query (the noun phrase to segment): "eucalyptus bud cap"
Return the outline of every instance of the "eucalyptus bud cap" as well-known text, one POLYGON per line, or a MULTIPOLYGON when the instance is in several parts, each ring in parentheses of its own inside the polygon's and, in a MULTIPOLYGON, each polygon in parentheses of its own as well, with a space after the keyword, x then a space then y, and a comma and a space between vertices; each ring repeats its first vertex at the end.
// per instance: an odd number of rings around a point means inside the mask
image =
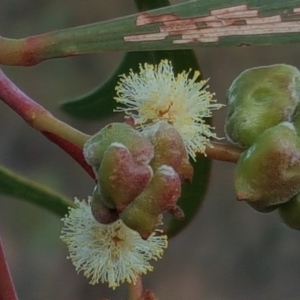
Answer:
POLYGON ((83 150, 84 156, 87 161, 97 172, 99 168, 103 158, 104 153, 112 143, 120 143, 127 147, 129 151, 132 155, 135 162, 143 163, 148 164, 153 157, 154 150, 151 144, 142 134, 137 131, 131 126, 125 123, 111 123, 106 126, 88 140, 85 144, 83 150))
POLYGON ((237 163, 235 171, 235 187, 237 199, 246 201, 256 208, 260 211, 267 210, 272 206, 286 202, 292 197, 300 191, 300 139, 297 135, 294 127, 291 123, 285 122, 267 130, 261 135, 257 139, 252 146, 242 153, 237 163))
POLYGON ((147 240, 149 237, 155 230, 158 226, 162 224, 162 215, 156 215, 144 210, 143 208, 138 205, 128 206, 120 215, 120 218, 126 226, 135 231, 139 233, 142 239, 147 240))
POLYGON ((133 201, 145 188, 151 179, 153 174, 151 167, 149 165, 135 162, 133 157, 126 146, 120 143, 112 143, 104 153, 101 165, 98 171, 98 179, 102 194, 112 202, 113 202, 119 213, 123 211, 129 203, 133 201))
POLYGON ((246 148, 253 144, 257 137, 267 129, 276 125, 284 121, 290 121, 299 103, 300 95, 300 73, 296 68, 288 65, 279 64, 270 66, 249 69, 243 72, 234 80, 227 93, 227 114, 225 124, 225 130, 228 140, 238 144, 242 147, 246 148))
POLYGON ((147 131, 144 132, 154 147, 154 152, 155 154, 151 162, 152 169, 156 169, 163 165, 171 166, 180 177, 181 180, 191 182, 193 175, 193 168, 189 161, 188 153, 183 140, 181 136, 178 132, 173 126, 168 123, 164 121, 160 121, 154 125, 148 127, 147 131))
POLYGON ((103 198, 99 189, 99 186, 96 186, 93 193, 92 197, 91 206, 91 210, 92 214, 96 221, 103 224, 110 224, 118 220, 119 219, 119 215, 116 209, 111 208, 105 205, 103 198))
POLYGON ((157 225, 161 214, 166 211, 171 210, 176 206, 176 203, 180 196, 181 192, 181 182, 179 177, 172 167, 168 166, 161 166, 154 174, 152 179, 148 185, 140 195, 132 202, 128 205, 120 215, 121 220, 130 228, 140 233, 141 237, 145 239, 154 231, 157 225))

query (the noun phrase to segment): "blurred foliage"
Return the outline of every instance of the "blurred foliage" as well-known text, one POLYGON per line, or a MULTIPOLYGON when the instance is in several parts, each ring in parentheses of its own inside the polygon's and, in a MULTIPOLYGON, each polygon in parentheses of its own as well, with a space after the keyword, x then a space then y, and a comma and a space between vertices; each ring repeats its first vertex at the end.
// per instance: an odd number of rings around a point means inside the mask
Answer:
POLYGON ((65 215, 68 211, 68 207, 73 207, 73 202, 59 194, 41 185, 37 184, 19 176, 8 170, 0 166, 0 193, 22 199, 33 204, 41 206, 50 211, 56 214, 61 217, 65 215))

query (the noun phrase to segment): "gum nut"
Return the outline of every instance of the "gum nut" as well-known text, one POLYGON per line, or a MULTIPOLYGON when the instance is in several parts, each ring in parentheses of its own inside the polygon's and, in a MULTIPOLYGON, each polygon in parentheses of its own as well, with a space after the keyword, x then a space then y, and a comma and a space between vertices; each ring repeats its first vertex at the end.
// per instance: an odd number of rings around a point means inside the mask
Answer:
POLYGON ((129 125, 125 123, 111 123, 103 128, 96 134, 89 139, 85 144, 83 150, 84 156, 87 162, 97 170, 100 166, 104 153, 111 144, 116 142, 125 145, 133 156, 136 162, 145 163, 149 163, 153 157, 154 148, 151 144, 141 133, 137 132, 134 128, 129 125))
POLYGON ((143 210, 153 214, 158 215, 164 212, 173 208, 176 204, 181 194, 181 183, 178 174, 174 171, 172 167, 163 165, 154 174, 152 179, 148 185, 145 189, 130 205, 137 205, 143 210))
POLYGON ((93 193, 91 205, 91 211, 96 221, 97 221, 102 224, 109 224, 114 222, 119 219, 119 216, 116 210, 108 207, 102 202, 101 197, 98 193, 93 193))
POLYGON ((281 219, 287 226, 293 229, 300 230, 300 194, 297 194, 297 195, 287 202, 283 204, 278 207, 278 212, 281 219))
POLYGON ((234 80, 227 93, 227 114, 225 124, 225 132, 228 139, 234 143, 246 148, 253 144, 256 138, 267 129, 276 125, 284 121, 290 121, 299 103, 300 93, 300 74, 297 69, 288 65, 281 64, 269 66, 249 69, 243 72, 234 80))
POLYGON ((135 205, 130 204, 120 215, 120 218, 126 226, 135 231, 139 233, 141 237, 145 240, 149 239, 148 238, 155 230, 161 223, 161 219, 159 215, 154 215, 146 211, 135 205))
POLYGON ((106 206, 111 209, 116 209, 116 206, 112 200, 106 195, 104 195, 104 194, 100 187, 99 182, 94 189, 92 196, 94 202, 100 201, 101 202, 106 206))
POLYGON ((147 132, 146 130, 146 135, 154 146, 154 150, 155 154, 151 162, 152 169, 157 169, 162 165, 166 165, 171 166, 180 177, 181 181, 186 181, 191 182, 193 175, 193 168, 189 161, 188 155, 183 139, 175 128, 167 122, 162 121, 153 126, 151 126, 147 132))
POLYGON ((150 184, 152 189, 153 193, 157 194, 156 202, 159 204, 159 208, 160 214, 168 210, 172 210, 180 197, 181 193, 181 182, 179 177, 172 167, 164 165, 157 170, 153 179, 150 184))
POLYGON ((252 146, 242 153, 237 163, 235 171, 235 189, 238 200, 250 202, 253 207, 259 207, 260 210, 267 209, 271 206, 280 204, 286 202, 292 197, 300 191, 300 139, 297 135, 295 129, 291 123, 285 122, 265 131, 255 142, 252 146))
POLYGON ((123 211, 125 207, 137 197, 145 188, 151 179, 153 174, 151 167, 146 164, 136 163, 128 149, 123 145, 119 143, 112 143, 105 152, 99 169, 98 176, 99 182, 103 195, 112 201, 116 207, 118 212, 123 211))
POLYGON ((168 210, 172 210, 180 196, 181 190, 181 183, 178 175, 170 166, 161 166, 155 173, 150 183, 140 195, 132 202, 125 209, 120 215, 120 217, 125 224, 132 229, 140 233, 143 238, 147 238, 154 230, 158 224, 159 216, 164 212, 168 210))

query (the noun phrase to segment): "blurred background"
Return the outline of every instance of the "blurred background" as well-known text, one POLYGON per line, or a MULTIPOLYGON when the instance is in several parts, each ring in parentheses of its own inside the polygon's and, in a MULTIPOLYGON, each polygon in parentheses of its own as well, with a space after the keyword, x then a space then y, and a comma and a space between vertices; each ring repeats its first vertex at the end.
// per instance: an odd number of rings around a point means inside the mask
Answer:
MULTIPOLYGON (((300 299, 300 233, 289 229, 280 222, 276 212, 265 214, 257 213, 245 204, 236 202, 232 183, 234 164, 214 162, 211 173, 210 183, 202 209, 189 227, 171 241, 163 259, 155 263, 155 271, 144 277, 144 286, 154 291, 159 300, 233 300, 300 299)), ((59 239, 62 224, 58 217, 42 209, 16 199, 0 195, 0 230, 9 264, 19 297, 25 300, 51 300, 55 299, 92 300, 108 298, 112 300, 126 300, 126 288, 122 287, 113 292, 104 285, 91 286, 81 274, 77 275, 71 262, 66 259, 67 253, 66 247, 59 239)), ((86 173, 63 152, 26 124, 12 111, 0 102, 0 163, 19 174, 50 187, 69 197, 85 198, 93 190, 93 183, 86 173)), ((122 53, 101 53, 95 55, 46 61, 34 67, 3 67, 4 71, 24 92, 51 111, 54 115, 86 133, 93 134, 109 121, 95 122, 84 122, 69 118, 59 110, 59 103, 72 99, 91 90, 110 75, 122 57, 122 53)), ((20 38, 45 32, 119 17, 137 12, 132 0, 0 0, 0 35, 13 38, 20 38)), ((243 70, 250 67, 280 63, 290 64, 300 68, 300 44, 244 48, 204 48, 196 51, 205 78, 210 78, 210 89, 215 93, 219 102, 224 103, 226 91, 235 77, 243 70)), ((214 113, 214 123, 219 137, 224 136, 223 127, 226 109, 214 113)))

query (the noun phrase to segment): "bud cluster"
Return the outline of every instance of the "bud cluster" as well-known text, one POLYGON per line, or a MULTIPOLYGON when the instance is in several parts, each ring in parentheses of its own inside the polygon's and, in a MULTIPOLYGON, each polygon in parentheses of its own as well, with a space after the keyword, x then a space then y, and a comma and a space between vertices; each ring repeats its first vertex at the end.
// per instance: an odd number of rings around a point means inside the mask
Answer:
POLYGON ((235 187, 238 200, 245 200, 255 209, 262 212, 267 212, 279 208, 279 213, 285 223, 294 228, 300 229, 300 204, 299 200, 300 190, 300 94, 300 72, 294 67, 283 64, 249 69, 240 74, 234 81, 229 89, 227 96, 228 109, 225 126, 226 135, 229 140, 245 149, 238 160, 235 172, 235 187))
POLYGON ((192 179, 193 169, 188 159, 188 154, 181 136, 173 126, 164 121, 160 121, 149 128, 142 134, 126 123, 111 123, 89 139, 84 146, 84 155, 87 162, 92 166, 98 181, 93 193, 91 207, 94 218, 100 223, 109 224, 119 219, 130 228, 138 232, 146 240, 161 222, 161 214, 167 211, 178 217, 183 217, 183 212, 175 205, 181 194, 181 183, 192 179))

